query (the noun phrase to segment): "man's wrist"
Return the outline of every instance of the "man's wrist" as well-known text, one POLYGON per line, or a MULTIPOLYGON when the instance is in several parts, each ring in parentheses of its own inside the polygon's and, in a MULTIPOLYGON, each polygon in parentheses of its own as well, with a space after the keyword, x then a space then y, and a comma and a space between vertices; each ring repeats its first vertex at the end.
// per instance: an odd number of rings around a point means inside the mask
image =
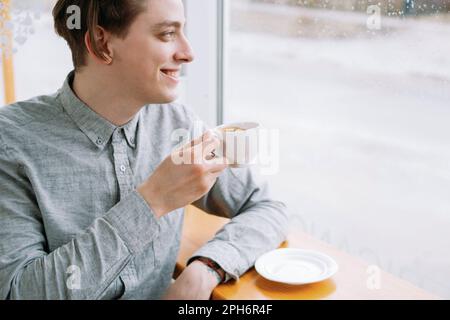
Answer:
POLYGON ((157 203, 156 199, 157 197, 152 191, 151 186, 149 186, 148 182, 141 185, 137 188, 137 191, 147 203, 148 205, 152 210, 156 216, 158 218, 162 217, 165 213, 164 209, 160 208, 157 203))
POLYGON ((191 263, 197 261, 202 263, 206 268, 210 274, 214 275, 217 281, 217 284, 223 283, 225 279, 226 274, 224 270, 213 260, 206 257, 204 257, 198 256, 200 257, 196 257, 189 262, 191 263))
POLYGON ((216 272, 201 262, 199 261, 193 261, 188 267, 188 269, 193 270, 196 278, 195 283, 199 285, 202 289, 207 291, 211 293, 216 288, 219 283, 219 280, 216 272))

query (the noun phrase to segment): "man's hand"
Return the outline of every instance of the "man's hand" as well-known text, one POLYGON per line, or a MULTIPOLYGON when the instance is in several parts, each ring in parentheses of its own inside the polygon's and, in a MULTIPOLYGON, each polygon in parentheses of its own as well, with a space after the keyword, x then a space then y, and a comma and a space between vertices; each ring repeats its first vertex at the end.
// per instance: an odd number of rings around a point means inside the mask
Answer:
POLYGON ((209 300, 213 290, 219 283, 218 277, 214 273, 216 272, 209 268, 203 263, 199 261, 194 261, 184 270, 172 285, 171 285, 163 298, 165 300, 209 300))
POLYGON ((218 177, 227 166, 225 158, 211 159, 211 152, 215 149, 219 148, 221 142, 209 131, 202 136, 177 150, 164 160, 155 171, 137 190, 143 197, 152 209, 156 216, 160 217, 174 210, 185 206, 197 200, 207 193, 212 187, 218 177), (186 159, 189 164, 183 163, 176 163, 174 159, 186 159))

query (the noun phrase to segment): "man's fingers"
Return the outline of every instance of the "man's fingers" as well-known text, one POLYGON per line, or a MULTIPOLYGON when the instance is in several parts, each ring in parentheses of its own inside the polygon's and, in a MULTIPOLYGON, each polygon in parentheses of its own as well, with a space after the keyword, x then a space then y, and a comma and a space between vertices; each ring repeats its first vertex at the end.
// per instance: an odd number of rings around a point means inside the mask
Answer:
POLYGON ((176 151, 178 158, 182 159, 184 164, 202 164, 207 166, 207 172, 214 172, 223 171, 227 166, 228 162, 226 158, 220 157, 221 142, 216 135, 214 135, 211 131, 207 131, 203 136, 198 138, 183 146, 183 147, 176 151))
POLYGON ((217 157, 210 160, 205 161, 205 164, 207 167, 208 172, 213 173, 220 173, 224 170, 229 167, 229 163, 230 164, 228 159, 224 157, 217 157))
POLYGON ((222 171, 217 171, 219 172, 211 173, 210 173, 209 177, 211 180, 211 181, 213 185, 222 173, 222 171))
POLYGON ((183 159, 183 163, 189 164, 195 163, 196 158, 197 154, 203 149, 201 147, 205 141, 210 141, 213 135, 210 131, 206 131, 204 134, 180 147, 176 152, 178 153, 178 158, 183 159))
POLYGON ((221 165, 222 166, 213 167, 215 168, 208 170, 209 174, 214 175, 219 175, 223 173, 223 171, 229 166, 225 166, 221 165))
POLYGON ((207 135, 204 141, 203 142, 198 144, 191 148, 193 153, 195 154, 195 159, 200 162, 197 163, 203 163, 205 159, 206 160, 210 160, 215 157, 218 149, 219 149, 220 145, 220 140, 216 137, 212 135, 207 135))
POLYGON ((211 130, 205 131, 202 135, 195 139, 194 139, 188 143, 187 144, 186 146, 189 148, 189 147, 193 147, 202 143, 203 142, 208 140, 212 138, 210 137, 213 137, 213 134, 211 130))

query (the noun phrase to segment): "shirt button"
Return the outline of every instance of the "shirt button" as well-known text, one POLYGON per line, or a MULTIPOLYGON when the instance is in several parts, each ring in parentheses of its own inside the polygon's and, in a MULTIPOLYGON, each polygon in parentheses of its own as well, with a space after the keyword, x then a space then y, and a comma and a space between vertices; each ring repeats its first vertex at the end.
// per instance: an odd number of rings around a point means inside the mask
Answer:
POLYGON ((96 143, 99 145, 103 144, 103 140, 99 137, 98 136, 96 143))
POLYGON ((124 172, 126 171, 126 167, 123 165, 121 165, 120 168, 121 171, 124 172))
POLYGON ((134 143, 134 138, 132 136, 130 140, 133 145, 134 143))

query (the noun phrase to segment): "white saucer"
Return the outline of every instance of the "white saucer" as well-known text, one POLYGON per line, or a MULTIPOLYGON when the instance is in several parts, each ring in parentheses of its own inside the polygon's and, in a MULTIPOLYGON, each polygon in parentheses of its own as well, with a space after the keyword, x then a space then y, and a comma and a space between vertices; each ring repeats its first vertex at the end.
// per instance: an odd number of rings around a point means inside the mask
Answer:
POLYGON ((256 271, 263 277, 269 280, 294 285, 298 285, 318 282, 327 279, 336 273, 338 269, 337 263, 330 257, 322 253, 314 251, 292 248, 283 248, 271 251, 258 258, 255 264, 256 271))

